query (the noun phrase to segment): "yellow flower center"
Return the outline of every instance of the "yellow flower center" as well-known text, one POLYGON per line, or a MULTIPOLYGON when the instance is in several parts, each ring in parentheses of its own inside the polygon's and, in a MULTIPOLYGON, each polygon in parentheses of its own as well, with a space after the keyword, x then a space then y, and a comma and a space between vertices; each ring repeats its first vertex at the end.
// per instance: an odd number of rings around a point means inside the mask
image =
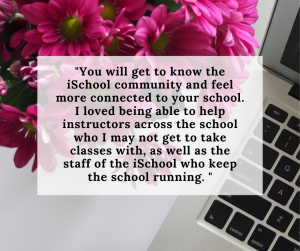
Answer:
POLYGON ((104 8, 100 14, 104 20, 113 20, 115 18, 116 14, 116 10, 113 4, 109 2, 101 2, 100 1, 99 6, 101 5, 105 7, 104 8))
POLYGON ((62 23, 61 30, 64 36, 69 39, 74 39, 78 38, 81 34, 83 30, 82 29, 82 23, 79 19, 75 18, 70 18, 62 23))
POLYGON ((115 35, 113 35, 113 38, 111 42, 108 46, 105 46, 105 49, 106 53, 111 54, 113 54, 119 47, 119 38, 115 35))
POLYGON ((36 128, 34 127, 32 123, 25 123, 25 125, 27 128, 29 130, 33 132, 37 132, 36 128))
POLYGON ((160 52, 164 50, 167 46, 168 42, 169 38, 168 40, 168 35, 166 33, 162 33, 158 39, 157 39, 155 43, 151 42, 151 48, 156 52, 160 52))

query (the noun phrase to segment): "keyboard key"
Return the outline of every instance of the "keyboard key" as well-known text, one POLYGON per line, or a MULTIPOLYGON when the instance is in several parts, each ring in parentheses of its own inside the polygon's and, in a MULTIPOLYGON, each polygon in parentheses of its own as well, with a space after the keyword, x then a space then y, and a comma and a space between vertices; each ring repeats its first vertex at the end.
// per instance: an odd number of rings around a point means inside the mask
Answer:
POLYGON ((296 184, 299 188, 300 187, 300 175, 296 181, 296 184))
POLYGON ((272 176, 258 168, 254 166, 248 162, 242 159, 238 159, 236 168, 231 172, 230 171, 230 176, 241 182, 258 191, 258 192, 262 192, 264 193, 269 185, 272 179, 272 176))
POLYGON ((291 182, 295 177, 300 167, 299 163, 296 162, 292 160, 285 156, 282 156, 274 171, 277 175, 291 182))
POLYGON ((300 151, 299 151, 296 157, 299 161, 300 159, 300 151))
POLYGON ((252 247, 257 250, 263 251, 267 251, 268 250, 276 235, 275 232, 274 232, 260 224, 258 224, 248 242, 248 245, 252 247))
POLYGON ((297 132, 299 132, 300 134, 300 119, 296 118, 297 117, 292 116, 289 121, 287 125, 289 126, 287 127, 289 127, 297 132))
POLYGON ((242 155, 247 158, 261 166, 262 166, 262 158, 263 144, 258 141, 252 138, 250 138, 247 143, 244 149, 243 150, 242 155))
POLYGON ((263 145, 263 167, 269 170, 271 169, 275 162, 279 154, 278 152, 271 148, 265 145, 263 145))
POLYGON ((295 195, 294 199, 293 199, 289 208, 294 212, 300 215, 300 192, 298 191, 295 195))
POLYGON ((249 233, 251 229, 254 224, 254 221, 251 219, 238 212, 234 215, 234 216, 232 220, 228 226, 226 230, 227 233, 242 241, 244 241, 249 233))
POLYGON ((231 214, 233 210, 228 206, 224 204, 217 200, 215 200, 211 206, 205 217, 205 220, 220 229, 222 229, 223 228, 231 214))
POLYGON ((233 205, 239 208, 247 213, 260 220, 263 220, 268 212, 271 206, 271 203, 263 198, 259 196, 255 195, 239 196, 241 195, 230 195, 230 191, 240 191, 241 194, 251 194, 249 191, 230 180, 226 180, 222 188, 221 188, 219 197, 233 205))
POLYGON ((267 221, 267 224, 284 233, 291 222, 293 218, 293 215, 280 208, 276 206, 275 206, 272 212, 267 221))
POLYGON ((266 114, 267 115, 276 120, 279 122, 284 123, 287 117, 288 117, 288 113, 277 107, 271 104, 267 107, 267 108, 265 112, 266 114))
POLYGON ((300 140, 299 136, 296 135, 285 129, 281 132, 281 133, 278 139, 275 144, 276 147, 285 152, 291 155, 293 155, 299 145, 300 140))
POLYGON ((274 123, 266 118, 263 118, 259 123, 254 132, 254 135, 260 138, 269 143, 273 143, 272 142, 274 139, 280 128, 280 126, 274 123))
POLYGON ((272 250, 273 251, 299 251, 299 246, 281 236, 280 236, 274 246, 272 250))
POLYGON ((270 190, 268 194, 268 197, 279 203, 279 204, 286 205, 289 200, 291 196, 294 191, 294 189, 290 186, 283 182, 279 180, 276 180, 270 190))
POLYGON ((300 219, 298 219, 300 218, 296 219, 290 230, 288 235, 295 240, 299 242, 300 242, 300 219))
POLYGON ((242 153, 243 156, 247 158, 261 166, 262 166, 267 169, 270 170, 275 162, 279 154, 278 152, 271 148, 263 144, 256 140, 251 138, 247 143, 242 153), (262 153, 264 154, 262 158, 262 153), (263 166, 262 164, 263 161, 263 166))

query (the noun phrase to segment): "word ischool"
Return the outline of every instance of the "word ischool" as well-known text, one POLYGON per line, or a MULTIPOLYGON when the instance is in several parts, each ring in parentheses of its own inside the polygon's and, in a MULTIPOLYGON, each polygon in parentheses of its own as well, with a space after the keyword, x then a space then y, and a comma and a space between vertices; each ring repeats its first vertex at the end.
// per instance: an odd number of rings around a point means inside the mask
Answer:
MULTIPOLYGON (((138 169, 144 168, 149 169, 156 169, 160 168, 175 169, 179 167, 185 169, 190 169, 188 168, 196 169, 198 168, 203 169, 206 165, 204 161, 196 161, 192 159, 188 161, 180 161, 177 166, 177 162, 175 158, 167 161, 158 161, 154 159, 147 160, 142 158, 138 159, 133 158, 133 168, 138 169)), ((64 162, 64 168, 91 168, 92 164, 96 168, 106 168, 107 162, 109 162, 110 168, 115 169, 129 168, 130 166, 128 161, 121 161, 117 159, 108 161, 108 160, 104 158, 100 161, 96 161, 95 163, 91 163, 92 159, 88 158, 88 159, 85 158, 80 161, 76 161, 72 160, 64 162)), ((221 168, 230 169, 232 172, 238 164, 234 161, 216 161, 210 158, 209 160, 208 167, 212 169, 221 168)))
MULTIPOLYGON (((140 82, 136 80, 129 82, 131 81, 116 82, 112 83, 108 76, 107 79, 100 82, 99 81, 91 82, 87 79, 80 82, 76 79, 70 80, 70 78, 67 82, 67 90, 73 89, 74 90, 79 89, 83 90, 84 89, 90 90, 93 89, 98 90, 98 89, 102 90, 106 89, 109 90, 113 89, 118 90, 122 90, 126 89, 133 90, 149 90, 153 89, 158 90, 171 89, 177 91, 178 93, 183 86, 182 82, 169 81, 171 80, 167 79, 166 78, 165 82, 161 81, 154 82, 150 82, 144 81, 140 82)), ((211 82, 210 88, 218 90, 219 89, 233 89, 233 80, 230 80, 223 83, 214 79, 211 82)), ((195 90, 200 89, 208 89, 208 82, 206 78, 203 82, 190 82, 186 81, 185 89, 191 89, 195 90)))

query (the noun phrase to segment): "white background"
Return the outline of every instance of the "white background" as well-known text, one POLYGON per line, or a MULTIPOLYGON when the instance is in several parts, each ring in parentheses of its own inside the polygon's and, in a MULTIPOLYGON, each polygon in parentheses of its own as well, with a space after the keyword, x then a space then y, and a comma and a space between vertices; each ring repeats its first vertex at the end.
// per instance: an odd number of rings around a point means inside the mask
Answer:
MULTIPOLYGON (((77 251, 81 250, 88 251, 92 250, 115 251, 121 250, 142 251, 147 249, 175 200, 175 196, 99 196, 37 196, 37 180, 36 173, 32 174, 31 169, 32 162, 27 166, 19 170, 13 164, 14 149, 0 148, 0 246, 0 250, 7 251, 77 251)), ((257 40, 261 44, 275 0, 259 0, 258 8, 260 17, 255 26, 257 40)))

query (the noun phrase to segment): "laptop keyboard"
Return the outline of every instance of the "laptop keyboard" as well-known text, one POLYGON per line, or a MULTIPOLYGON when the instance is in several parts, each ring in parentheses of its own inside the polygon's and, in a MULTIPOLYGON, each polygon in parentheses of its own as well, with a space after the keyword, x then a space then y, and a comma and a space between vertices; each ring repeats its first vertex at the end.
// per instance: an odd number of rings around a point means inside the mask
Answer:
MULTIPOLYGON (((247 189, 239 185, 230 179, 226 180, 219 194, 218 198, 213 201, 204 218, 206 222, 222 230, 227 224, 226 233, 256 250, 266 251, 270 250, 275 251, 299 251, 300 235, 300 191, 294 187, 300 187, 299 162, 292 159, 295 154, 296 159, 300 160, 300 150, 296 153, 298 147, 300 142, 300 119, 292 116, 287 120, 289 113, 270 103, 265 111, 265 115, 261 120, 253 133, 257 137, 270 144, 274 143, 270 146, 263 143, 263 161, 262 166, 267 172, 263 171, 263 190, 264 196, 252 195, 245 196, 235 195, 229 195, 229 189, 233 188, 242 191, 247 189), (279 129, 286 123, 288 129, 279 129), (234 207, 238 208, 234 214, 234 207)), ((260 187, 253 181, 255 176, 260 170, 250 163, 253 162, 260 165, 261 155, 261 142, 251 137, 242 152, 243 159, 239 158, 237 161, 238 165, 242 165, 244 174, 242 177, 232 172, 230 175, 233 179, 241 182, 256 190, 260 187), (244 177, 248 178, 249 182, 246 181, 244 177)), ((248 190, 247 194, 251 194, 248 190)))

